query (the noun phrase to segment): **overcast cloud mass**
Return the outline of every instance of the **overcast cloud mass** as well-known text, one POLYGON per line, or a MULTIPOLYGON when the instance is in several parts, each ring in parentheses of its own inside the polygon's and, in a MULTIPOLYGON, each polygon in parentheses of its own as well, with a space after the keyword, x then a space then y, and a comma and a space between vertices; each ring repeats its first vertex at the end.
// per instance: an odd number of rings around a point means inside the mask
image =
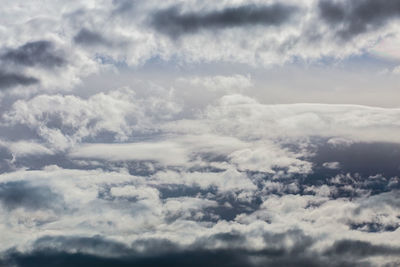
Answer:
POLYGON ((82 1, 44 0, 38 1, 0 0, 0 262, 0 266, 323 266, 400 266, 400 260, 400 40, 400 2, 396 0, 258 0, 216 1, 94 0, 82 1))

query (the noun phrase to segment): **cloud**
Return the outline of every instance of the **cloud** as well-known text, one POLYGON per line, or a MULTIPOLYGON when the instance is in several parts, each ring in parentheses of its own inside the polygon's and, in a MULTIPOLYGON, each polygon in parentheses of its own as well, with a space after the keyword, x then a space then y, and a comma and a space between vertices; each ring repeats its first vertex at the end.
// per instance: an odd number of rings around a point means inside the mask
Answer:
POLYGON ((155 161, 165 165, 176 166, 192 166, 197 164, 207 164, 207 161, 212 162, 214 157, 218 162, 218 157, 225 159, 226 156, 237 149, 248 146, 248 144, 237 139, 223 136, 205 134, 191 135, 177 135, 169 136, 169 138, 161 137, 161 140, 150 142, 141 142, 129 143, 125 142, 117 144, 113 144, 95 143, 78 145, 68 153, 71 158, 90 159, 99 159, 116 162, 121 161, 155 161))
POLYGON ((134 250, 130 248, 122 243, 117 242, 110 240, 105 239, 99 236, 89 237, 76 237, 54 236, 45 236, 40 238, 34 242, 34 248, 39 251, 47 249, 50 247, 52 247, 53 252, 65 252, 70 253, 74 251, 80 251, 86 254, 93 254, 102 255, 106 257, 115 257, 128 256, 134 253, 134 250))
POLYGON ((13 155, 17 157, 21 156, 34 155, 51 155, 54 153, 53 152, 44 146, 40 144, 33 142, 24 141, 14 142, 9 142, 1 141, 0 139, 0 146, 6 147, 13 155))
MULTIPOLYGON (((242 248, 232 248, 208 249, 202 247, 203 240, 199 240, 196 244, 187 248, 182 248, 167 240, 161 239, 144 239, 136 241, 130 246, 97 236, 85 238, 56 236, 48 236, 38 239, 35 243, 35 249, 28 253, 22 253, 15 250, 9 250, 3 262, 5 264, 11 264, 19 266, 53 266, 56 262, 58 266, 84 265, 141 266, 186 266, 190 264, 194 266, 201 266, 217 264, 219 266, 247 266, 251 267, 272 266, 326 266, 330 267, 339 266, 370 266, 368 262, 363 261, 364 255, 350 255, 345 258, 336 258, 330 253, 321 254, 311 252, 307 247, 307 237, 301 234, 293 234, 297 231, 289 231, 289 233, 265 235, 270 239, 274 239, 278 242, 277 249, 269 248, 257 250, 242 248), (297 236, 294 240, 295 245, 302 245, 305 247, 292 249, 281 244, 282 240, 286 240, 297 236)), ((210 236, 208 242, 220 243, 237 242, 243 241, 244 237, 236 233, 226 233, 210 236)), ((358 251, 369 246, 374 247, 369 242, 360 242, 349 240, 341 240, 328 252, 335 251, 339 247, 359 243, 361 247, 358 251)), ((386 248, 377 246, 381 253, 386 248)))
MULTIPOLYGON (((1 35, 8 48, 4 48, 3 57, 20 66, 48 66, 47 70, 60 65, 73 69, 73 79, 79 79, 108 67, 126 63, 130 66, 139 66, 156 58, 163 61, 194 62, 226 62, 266 66, 291 62, 298 60, 308 62, 329 57, 343 59, 355 54, 360 54, 371 48, 371 44, 396 33, 396 29, 386 28, 380 33, 376 32, 359 38, 357 43, 332 41, 332 28, 336 32, 341 30, 340 21, 328 10, 333 9, 346 10, 344 22, 350 25, 356 24, 357 20, 351 21, 352 14, 363 13, 357 9, 366 9, 373 1, 357 1, 361 4, 353 4, 348 1, 328 4, 324 1, 292 1, 286 3, 255 1, 249 4, 239 2, 233 5, 226 2, 217 2, 206 5, 201 2, 193 0, 178 3, 176 1, 166 2, 160 5, 154 1, 105 1, 97 5, 94 13, 93 7, 86 3, 64 3, 60 6, 50 2, 46 5, 47 9, 33 8, 30 14, 24 13, 21 9, 11 7, 2 14, 5 19, 16 22, 7 27, 1 35), (182 37, 179 42, 171 42, 171 38, 182 37), (333 27, 328 27, 322 21, 326 22, 333 27), (36 41, 28 37, 35 36, 36 41), (216 36, 215 30, 220 30, 216 36)), ((379 1, 377 10, 383 10, 368 16, 375 22, 385 20, 384 16, 395 17, 389 6, 396 4, 392 1, 379 1)), ((362 20, 369 24, 367 16, 362 15, 362 20)), ((44 85, 49 77, 43 77, 44 85)), ((20 2, 14 2, 16 7, 20 2)))
POLYGON ((297 7, 279 4, 273 4, 268 6, 247 5, 235 7, 227 7, 223 10, 204 12, 205 13, 197 12, 184 13, 177 7, 172 7, 165 10, 160 10, 153 14, 151 25, 157 30, 174 38, 184 34, 195 33, 200 30, 212 30, 237 27, 263 25, 264 26, 278 26, 289 21, 297 9, 297 7))
POLYGON ((13 73, 7 72, 0 70, 0 90, 3 89, 7 89, 11 87, 20 86, 27 86, 36 84, 40 83, 38 79, 33 77, 22 75, 24 74, 13 73))
POLYGON ((176 165, 185 164, 188 160, 188 155, 186 155, 186 150, 178 144, 170 142, 159 142, 155 143, 151 143, 109 144, 90 144, 84 145, 74 150, 70 153, 70 157, 77 158, 104 159, 110 161, 131 161, 135 160, 148 161, 157 161, 166 164, 176 165))
MULTIPOLYGON (((3 88, 18 87, 0 92, 0 265, 11 266, 48 265, 227 266, 355 266, 395 265, 399 262, 398 245, 400 230, 399 174, 400 109, 336 104, 274 104, 285 80, 308 84, 323 72, 330 78, 322 77, 325 93, 334 96, 346 91, 336 87, 339 76, 329 67, 340 59, 373 61, 365 56, 372 43, 398 33, 392 24, 398 13, 377 7, 394 1, 322 2, 311 0, 280 3, 276 1, 207 1, 100 1, 94 5, 92 1, 48 1, 42 5, 16 0, 0 10, 0 16, 8 27, 0 27, 2 75, 11 77, 3 88), (292 66, 312 70, 312 79, 291 71, 292 66), (368 18, 361 10, 364 6, 377 6, 368 18), (15 75, 36 80, 24 82, 15 75), (273 64, 285 67, 265 68, 273 64)), ((309 92, 296 87, 296 97, 317 101, 312 83, 309 92)), ((347 72, 348 60, 338 62, 347 72)), ((369 84, 363 93, 368 94, 373 85, 369 84)), ((371 73, 369 64, 361 64, 371 73)))
POLYGON ((42 41, 37 41, 29 42, 19 47, 14 49, 10 49, 1 55, 0 59, 8 63, 30 67, 37 66, 48 68, 60 67, 66 64, 66 60, 58 53, 54 50, 54 44, 49 41, 40 40, 42 41))
MULTIPOLYGON (((161 5, 154 1, 105 1, 97 5, 94 13, 93 7, 86 3, 64 3, 60 6, 53 3, 47 3, 47 9, 33 8, 29 15, 19 9, 11 7, 10 11, 4 10, 2 15, 6 20, 17 21, 5 29, 1 36, 8 47, 26 43, 20 47, 4 49, 3 55, 19 66, 56 66, 60 64, 71 71, 71 76, 65 81, 78 80, 90 73, 97 73, 105 68, 126 64, 130 66, 140 66, 155 59, 183 63, 227 62, 260 66, 279 65, 299 60, 308 62, 329 57, 341 59, 367 51, 373 43, 396 33, 396 29, 388 28, 380 33, 376 32, 359 38, 357 43, 332 40, 332 28, 336 28, 335 32, 340 30, 340 23, 333 19, 333 27, 328 27, 321 16, 326 1, 292 1, 286 3, 255 1, 249 4, 239 2, 233 5, 226 2, 215 2, 206 5, 201 2, 191 0, 177 3, 177 1, 165 2, 161 5), (171 38, 183 37, 177 42, 171 42, 171 38), (38 56, 33 56, 30 51, 36 51, 38 56), (37 36, 35 41, 27 36, 37 36), (40 60, 43 63, 32 63, 40 60)), ((351 10, 359 4, 348 4, 351 10)), ((47 80, 51 77, 43 77, 43 85, 47 80)), ((340 4, 332 3, 333 6, 341 8, 340 4)))
POLYGON ((400 138, 395 134, 400 126, 400 123, 397 117, 400 112, 397 108, 390 109, 353 105, 305 104, 287 104, 266 105, 259 103, 254 99, 243 95, 236 94, 234 95, 226 95, 219 99, 217 105, 210 105, 206 111, 206 119, 207 123, 213 130, 229 136, 233 135, 238 138, 257 140, 268 138, 311 136, 317 132, 319 136, 330 137, 338 137, 358 141, 392 142, 396 143, 400 142, 400 138), (337 116, 340 112, 341 116, 337 116))
POLYGON ((323 162, 323 167, 330 169, 339 169, 340 167, 340 163, 338 162, 325 162, 324 164, 323 162))
POLYGON ((87 99, 81 98, 74 95, 50 95, 42 94, 28 100, 19 100, 15 102, 9 112, 3 116, 9 126, 19 124, 26 125, 34 131, 56 150, 65 150, 85 138, 94 138, 101 133, 110 135, 112 140, 116 139, 125 140, 132 136, 133 131, 144 132, 155 131, 157 127, 155 123, 158 121, 169 120, 180 112, 180 105, 172 100, 168 90, 163 90, 156 95, 137 97, 132 89, 128 88, 123 88, 106 93, 100 93, 93 95, 87 99))
POLYGON ((0 201, 4 207, 10 210, 20 207, 33 210, 42 209, 47 209, 57 207, 57 203, 63 202, 62 199, 47 186, 38 186, 32 185, 24 181, 20 181, 16 182, 9 182, 0 184, 0 201))
POLYGON ((358 35, 381 28, 382 27, 393 19, 400 18, 400 3, 395 0, 388 0, 376 1, 372 0, 350 1, 329 1, 321 0, 318 6, 321 18, 333 27, 339 37, 344 40, 349 40, 358 35))
MULTIPOLYGON (((199 187, 205 190, 214 188, 221 192, 230 193, 245 191, 253 191, 257 189, 257 187, 249 178, 245 173, 242 173, 231 167, 227 168, 229 169, 218 172, 202 172, 198 171, 188 172, 160 171, 151 177, 155 184, 174 185, 193 187, 199 187)), ((246 197, 245 193, 242 197, 246 197)))
MULTIPOLYGON (((304 186, 299 177, 281 179, 252 173, 241 173, 234 169, 221 172, 207 171, 195 172, 178 168, 172 171, 158 170, 154 175, 134 176, 129 174, 125 168, 118 167, 115 171, 62 169, 51 165, 41 170, 22 170, 0 175, 0 186, 4 192, 3 200, 7 205, 7 213, 0 209, 0 230, 5 233, 3 251, 11 246, 25 244, 15 252, 8 255, 8 260, 39 259, 51 261, 53 257, 62 257, 67 261, 75 259, 77 250, 84 259, 94 259, 98 262, 135 262, 160 257, 165 260, 164 254, 193 255, 202 252, 205 261, 213 258, 210 253, 235 253, 250 266, 265 266, 277 264, 288 264, 292 262, 318 265, 326 260, 336 266, 343 266, 344 262, 338 261, 338 250, 334 244, 344 238, 356 241, 368 239, 373 249, 383 243, 389 247, 397 245, 397 232, 391 230, 392 237, 384 237, 385 231, 378 232, 371 236, 356 225, 379 223, 383 228, 400 222, 396 216, 399 207, 395 192, 373 196, 357 196, 334 198, 322 193, 302 195, 304 186), (294 179, 299 182, 297 191, 281 191, 277 194, 265 190, 267 182, 284 183, 285 179, 294 179), (190 186, 194 192, 189 196, 183 191, 165 195, 162 190, 172 184, 190 186), (33 233, 31 238, 20 239, 25 230, 33 233), (157 244, 171 244, 164 250, 157 250, 157 244), (148 242, 142 241, 151 238, 168 243, 148 242), (55 236, 46 236, 46 230, 51 228, 55 236), (93 237, 101 231, 103 237, 93 237), (230 211, 233 218, 223 214, 230 211), (116 239, 106 241, 111 236, 116 239), (318 259, 317 263, 310 259, 318 259)), ((397 257, 395 253, 377 252, 367 261, 371 262, 383 255, 391 255, 384 262, 393 262, 397 257)), ((357 253, 347 261, 353 266, 366 260, 362 253, 357 253)))
POLYGON ((113 15, 118 14, 118 15, 130 12, 135 7, 136 3, 136 1, 128 0, 113 0, 114 9, 112 12, 113 15))
POLYGON ((83 28, 75 35, 74 40, 75 43, 80 44, 86 46, 110 46, 113 44, 105 38, 99 33, 97 32, 91 31, 85 28, 83 28))
MULTIPOLYGON (((236 250, 200 251, 193 251, 173 253, 150 257, 126 258, 107 258, 99 256, 95 256, 84 254, 77 254, 59 253, 51 251, 47 252, 38 251, 30 254, 10 253, 7 260, 3 261, 4 264, 22 266, 61 266, 82 265, 99 266, 103 265, 110 266, 162 266, 186 266, 190 265, 196 267, 216 264, 219 266, 231 266, 235 267, 244 266, 255 267, 260 266, 319 266, 322 264, 325 266, 358 266, 350 263, 343 265, 329 263, 306 257, 294 258, 278 258, 270 261, 266 260, 258 260, 259 264, 247 259, 253 256, 251 252, 236 250)), ((257 254, 254 258, 261 258, 257 254)))
POLYGON ((236 164, 237 168, 241 170, 260 171, 258 172, 275 173, 277 169, 287 169, 287 173, 294 173, 299 174, 310 173, 312 169, 312 165, 309 161, 304 161, 297 159, 303 155, 297 155, 274 145, 274 144, 263 143, 259 144, 256 144, 255 147, 247 148, 242 150, 238 150, 229 155, 229 157, 232 163, 236 164))
POLYGON ((355 240, 342 240, 335 242, 332 248, 326 251, 327 254, 345 255, 349 257, 366 257, 376 255, 381 255, 385 256, 394 255, 400 256, 400 248, 382 245, 374 245, 368 242, 355 240))

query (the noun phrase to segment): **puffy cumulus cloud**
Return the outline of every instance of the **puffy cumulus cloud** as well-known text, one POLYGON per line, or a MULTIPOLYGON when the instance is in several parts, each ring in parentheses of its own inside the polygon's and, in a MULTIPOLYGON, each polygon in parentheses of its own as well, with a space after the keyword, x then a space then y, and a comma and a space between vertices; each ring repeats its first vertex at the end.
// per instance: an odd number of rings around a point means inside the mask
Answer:
POLYGON ((198 219, 212 217, 205 208, 218 206, 218 202, 200 197, 171 197, 161 200, 157 189, 158 185, 147 181, 146 177, 135 177, 123 172, 82 171, 61 169, 53 167, 49 167, 44 170, 38 171, 21 171, 1 176, 1 184, 0 199, 6 208, 0 212, 5 220, 2 229, 9 224, 8 233, 4 236, 7 244, 3 249, 13 244, 21 248, 28 244, 19 243, 18 238, 34 240, 41 235, 38 231, 46 228, 51 225, 53 234, 66 235, 93 235, 101 228, 104 234, 116 235, 116 239, 127 243, 146 236, 162 236, 180 244, 184 244, 197 237, 206 235, 209 226, 195 223, 198 219), (179 227, 187 233, 189 240, 185 239, 176 231, 179 227), (196 229, 195 236, 189 233, 196 229), (31 233, 30 237, 26 236, 27 231, 31 233))
MULTIPOLYGON (((323 233, 331 236, 321 243, 320 246, 325 247, 327 240, 338 240, 345 239, 349 235, 352 239, 356 239, 379 243, 384 243, 395 246, 396 242, 390 235, 397 235, 398 219, 393 216, 386 214, 394 214, 391 206, 385 206, 385 210, 379 211, 371 205, 365 203, 370 203, 367 197, 360 198, 355 201, 351 201, 344 199, 329 200, 324 195, 316 196, 285 195, 281 196, 270 196, 264 201, 259 210, 250 215, 241 215, 237 216, 237 220, 243 223, 249 223, 254 220, 267 220, 273 225, 284 227, 297 226, 304 230, 307 229, 314 233, 323 233), (379 230, 373 228, 367 229, 368 225, 375 225, 381 226, 379 230), (380 234, 370 235, 371 232, 380 232, 380 234)), ((393 194, 390 198, 394 198, 393 194)))
POLYGON ((231 162, 237 165, 238 169, 271 173, 275 173, 274 169, 281 169, 279 168, 287 169, 288 173, 302 174, 311 172, 312 166, 310 162, 303 160, 297 158, 305 155, 293 153, 273 144, 255 144, 254 147, 238 150, 229 155, 231 162))
POLYGON ((146 98, 136 98, 134 91, 127 88, 106 93, 100 93, 85 99, 72 95, 40 95, 28 100, 18 100, 7 114, 2 115, 8 126, 19 124, 26 125, 33 130, 55 150, 64 150, 85 138, 94 137, 100 133, 105 132, 115 136, 116 140, 124 140, 130 137, 135 130, 143 132, 156 128, 153 123, 158 120, 167 119, 180 111, 179 105, 167 99, 158 98, 157 96, 146 98))
POLYGON ((178 219, 190 219, 199 220, 203 219, 206 215, 205 209, 209 207, 217 207, 218 205, 217 201, 212 200, 196 198, 184 197, 177 198, 169 198, 165 201, 164 210, 167 221, 172 221, 178 219))

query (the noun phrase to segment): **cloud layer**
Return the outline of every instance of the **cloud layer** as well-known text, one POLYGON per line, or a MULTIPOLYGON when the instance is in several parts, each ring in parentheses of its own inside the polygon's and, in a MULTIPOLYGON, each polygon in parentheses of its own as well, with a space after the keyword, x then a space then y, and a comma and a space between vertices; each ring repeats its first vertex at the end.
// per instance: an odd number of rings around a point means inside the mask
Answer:
POLYGON ((159 109, 149 109, 144 113, 134 113, 134 109, 144 111, 151 101, 155 101, 154 95, 134 100, 133 91, 126 88, 105 94, 95 95, 86 100, 71 96, 42 96, 16 102, 3 117, 3 123, 9 127, 24 125, 36 132, 36 140, 15 142, 3 135, 5 151, 0 178, 1 228, 6 241, 2 247, 4 264, 27 266, 36 262, 51 262, 57 258, 67 265, 76 262, 120 264, 185 264, 187 257, 204 258, 201 264, 215 261, 228 264, 231 257, 245 266, 265 266, 302 264, 309 266, 377 265, 382 262, 394 264, 400 259, 397 238, 400 221, 397 215, 400 206, 396 197, 400 185, 398 175, 398 161, 389 162, 385 157, 400 155, 397 124, 398 110, 344 105, 301 104, 295 105, 262 105, 253 99, 239 95, 225 96, 193 118, 179 118, 179 110, 167 109, 162 116, 155 117, 159 109), (106 107, 113 107, 117 120, 107 111, 108 116, 101 116, 106 107), (378 153, 375 158, 362 151, 378 153), (363 154, 359 161, 351 156, 363 154), (102 104, 117 101, 116 105, 102 104))
POLYGON ((380 98, 397 99, 397 57, 372 55, 379 45, 398 38, 399 3, 391 0, 329 1, 322 0, 284 1, 162 1, 43 1, 39 3, 16 0, 0 9, 0 203, 0 266, 69 266, 73 265, 126 266, 395 266, 400 265, 400 224, 398 195, 400 188, 400 110, 398 106, 378 107, 380 98), (368 96, 374 106, 352 104, 353 96, 359 99, 368 96), (334 104, 320 103, 313 93, 331 97, 334 104), (310 99, 309 103, 292 103, 292 99, 310 99), (387 96, 384 86, 389 84, 391 91, 387 96), (286 91, 289 81, 294 88, 286 91))

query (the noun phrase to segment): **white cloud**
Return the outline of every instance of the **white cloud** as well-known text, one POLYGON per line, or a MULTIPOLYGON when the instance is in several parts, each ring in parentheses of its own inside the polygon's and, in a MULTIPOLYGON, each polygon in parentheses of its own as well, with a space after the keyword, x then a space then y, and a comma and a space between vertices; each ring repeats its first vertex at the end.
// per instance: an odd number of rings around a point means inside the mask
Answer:
POLYGON ((132 89, 124 88, 122 89, 113 91, 106 94, 102 93, 96 94, 87 99, 80 98, 73 95, 40 95, 28 100, 19 100, 13 104, 12 108, 3 117, 7 125, 25 124, 45 140, 56 150, 64 150, 72 146, 76 143, 87 137, 93 137, 102 132, 112 132, 117 140, 125 140, 132 135, 135 130, 143 132, 155 130, 156 126, 153 124, 159 120, 167 119, 180 111, 180 106, 164 96, 153 96, 146 98, 136 97, 135 93, 132 89))
POLYGON ((342 147, 348 146, 354 143, 355 142, 350 139, 348 139, 341 137, 333 137, 335 138, 331 138, 327 141, 327 145, 328 144, 334 147, 339 147, 344 146, 342 147))
POLYGON ((323 167, 330 169, 340 169, 340 163, 338 162, 325 162, 324 164, 323 162, 323 167))
POLYGON ((302 174, 311 172, 312 164, 306 161, 297 158, 303 155, 297 155, 286 150, 272 143, 256 143, 253 147, 235 151, 235 152, 229 155, 231 162, 237 165, 238 169, 264 172, 275 173, 274 168, 287 168, 289 173, 293 173, 302 174))
POLYGON ((23 156, 36 155, 52 155, 54 151, 52 151, 46 147, 38 143, 32 142, 23 141, 13 142, 8 142, 0 141, 0 146, 2 146, 8 148, 15 157, 23 156))
POLYGON ((199 198, 181 197, 178 198, 168 198, 165 202, 164 208, 164 212, 167 217, 177 217, 181 219, 185 219, 193 217, 197 220, 201 220, 204 216, 203 209, 210 207, 218 207, 218 202, 199 198))
POLYGON ((153 161, 157 161, 164 164, 179 165, 186 163, 188 160, 185 149, 178 144, 170 142, 154 142, 152 143, 145 143, 101 144, 88 144, 80 146, 71 152, 70 155, 73 158, 101 159, 111 161, 130 161, 134 160, 153 161))
POLYGON ((209 189, 212 187, 216 187, 219 191, 224 192, 232 192, 246 190, 253 190, 257 189, 253 182, 249 179, 245 173, 239 172, 235 169, 231 167, 225 171, 221 172, 209 172, 205 173, 201 172, 186 172, 180 173, 172 171, 162 171, 157 173, 151 177, 155 184, 166 184, 185 185, 190 187, 197 186, 203 189, 209 189))
POLYGON ((207 112, 207 122, 215 131, 245 139, 254 139, 271 138, 290 137, 313 136, 316 132, 319 136, 334 137, 339 137, 357 141, 379 141, 400 142, 399 136, 395 133, 400 129, 400 121, 399 119, 400 109, 378 108, 354 105, 305 104, 288 104, 266 105, 259 103, 255 100, 245 96, 239 95, 229 95, 221 98, 216 106, 210 106, 207 112))

